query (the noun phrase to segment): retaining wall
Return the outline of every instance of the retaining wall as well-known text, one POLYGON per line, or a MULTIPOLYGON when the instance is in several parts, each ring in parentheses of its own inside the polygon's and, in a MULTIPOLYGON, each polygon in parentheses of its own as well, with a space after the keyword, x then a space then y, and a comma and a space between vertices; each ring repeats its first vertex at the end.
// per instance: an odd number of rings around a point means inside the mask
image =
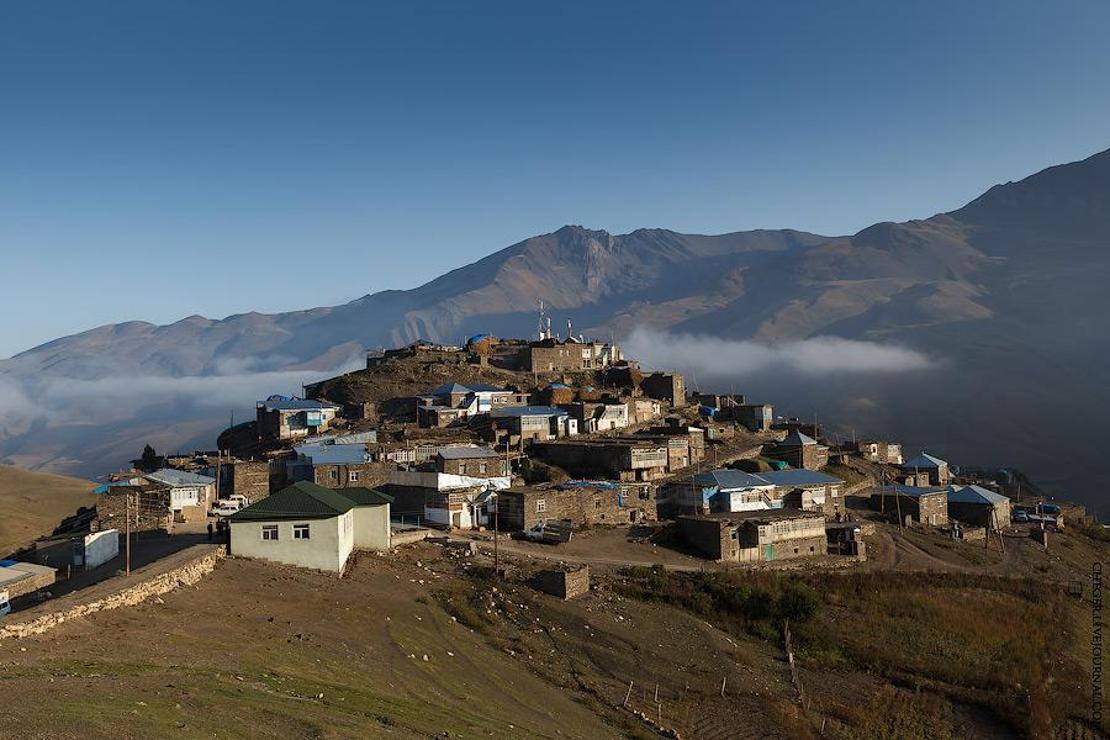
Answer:
POLYGON ((181 586, 194 584, 213 571, 218 563, 227 554, 222 546, 198 546, 178 555, 152 564, 127 577, 119 576, 83 591, 75 592, 22 614, 23 620, 0 626, 0 640, 26 637, 41 634, 63 623, 99 612, 138 604, 148 599, 171 591, 181 586), (118 586, 121 580, 126 584, 121 588, 105 589, 104 585, 118 586), (181 561, 169 563, 165 561, 176 558, 181 561), (200 549, 201 553, 193 553, 192 549, 200 549))

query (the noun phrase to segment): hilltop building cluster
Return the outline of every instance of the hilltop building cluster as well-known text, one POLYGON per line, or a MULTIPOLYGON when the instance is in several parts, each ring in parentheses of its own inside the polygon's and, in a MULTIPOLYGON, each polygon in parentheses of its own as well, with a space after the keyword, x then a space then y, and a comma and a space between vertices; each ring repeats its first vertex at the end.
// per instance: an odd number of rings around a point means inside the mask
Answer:
POLYGON ((456 346, 422 342, 368 354, 366 368, 304 387, 301 396, 273 395, 257 402, 255 419, 226 429, 216 451, 166 457, 148 454, 98 488, 98 505, 78 513, 41 544, 44 560, 98 532, 132 529, 185 530, 214 522, 229 534, 231 554, 342 572, 355 549, 385 549, 436 530, 460 533, 504 532, 542 541, 565 541, 576 529, 667 523, 680 547, 714 561, 753 563, 822 556, 866 557, 864 517, 952 532, 995 531, 1011 523, 1012 502, 980 477, 961 476, 943 460, 925 452, 906 458, 895 440, 832 440, 819 425, 776 415, 771 403, 751 403, 744 395, 690 391, 680 372, 643 369, 616 345, 569 332, 561 339, 542 316, 537 337, 529 341, 479 334, 456 346))

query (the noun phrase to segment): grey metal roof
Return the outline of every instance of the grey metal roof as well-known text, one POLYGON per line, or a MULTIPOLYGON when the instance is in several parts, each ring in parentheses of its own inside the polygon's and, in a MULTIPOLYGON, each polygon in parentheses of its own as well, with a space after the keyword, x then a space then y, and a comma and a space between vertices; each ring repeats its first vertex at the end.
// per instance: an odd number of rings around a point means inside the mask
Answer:
POLYGON ((192 486, 206 486, 215 483, 215 478, 170 468, 164 468, 143 476, 153 482, 173 487, 192 486))
POLYGON ((439 450, 438 454, 446 460, 476 459, 493 458, 499 457, 499 453, 488 447, 450 447, 439 450))
POLYGON ((944 493, 945 489, 937 487, 923 487, 896 484, 883 487, 887 493, 896 493, 900 495, 915 498, 925 495, 940 493, 944 493))
POLYGON ((976 504, 996 504, 1009 501, 1009 497, 976 485, 949 485, 948 490, 948 502, 976 504))
POLYGON ((317 400, 293 398, 283 398, 279 400, 268 399, 260 403, 269 411, 321 410, 326 409, 336 409, 340 406, 327 402, 322 402, 317 400))
POLYGON ((916 456, 905 461, 901 467, 904 469, 937 469, 943 465, 947 465, 947 462, 931 455, 925 452, 921 452, 916 456))
POLYGON ((369 458, 364 444, 321 444, 295 447, 296 453, 309 459, 314 465, 325 464, 355 464, 365 462, 369 458))
POLYGON ((505 418, 529 416, 564 416, 569 415, 567 411, 559 408, 548 406, 515 406, 511 407, 504 407, 493 409, 490 413, 491 417, 505 418))
POLYGON ((800 446, 818 444, 816 440, 796 430, 789 433, 779 444, 783 446, 800 446))
POLYGON ((771 485, 769 482, 756 475, 739 470, 725 469, 701 473, 694 477, 694 482, 709 486, 716 486, 721 489, 731 489, 757 487, 771 485))
POLYGON ((827 474, 804 469, 787 469, 775 471, 761 472, 756 475, 776 486, 836 485, 843 484, 843 480, 827 474))

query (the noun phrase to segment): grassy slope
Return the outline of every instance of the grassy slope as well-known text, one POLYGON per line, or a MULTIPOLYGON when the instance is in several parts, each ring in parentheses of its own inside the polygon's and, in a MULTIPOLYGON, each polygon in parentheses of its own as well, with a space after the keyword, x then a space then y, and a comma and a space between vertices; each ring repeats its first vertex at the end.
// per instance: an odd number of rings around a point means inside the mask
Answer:
POLYGON ((59 475, 29 471, 9 466, 0 465, 0 554, 6 554, 29 542, 39 535, 49 533, 63 517, 76 511, 77 507, 91 505, 96 498, 90 493, 94 485, 86 481, 59 475))

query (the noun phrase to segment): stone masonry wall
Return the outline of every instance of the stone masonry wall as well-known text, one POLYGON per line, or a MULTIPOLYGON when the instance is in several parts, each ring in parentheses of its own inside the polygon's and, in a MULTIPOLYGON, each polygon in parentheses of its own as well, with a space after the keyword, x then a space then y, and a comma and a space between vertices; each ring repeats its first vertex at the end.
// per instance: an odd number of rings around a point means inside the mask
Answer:
POLYGON ((158 562, 133 574, 141 577, 144 571, 151 573, 150 577, 138 580, 132 585, 91 601, 82 601, 83 593, 77 592, 54 601, 51 605, 57 607, 54 611, 0 628, 0 640, 27 637, 44 633, 65 622, 99 612, 138 604, 148 599, 171 591, 180 586, 194 584, 213 571, 217 565, 226 555, 223 547, 205 547, 202 554, 190 558, 180 565, 168 571, 157 573, 158 562))

